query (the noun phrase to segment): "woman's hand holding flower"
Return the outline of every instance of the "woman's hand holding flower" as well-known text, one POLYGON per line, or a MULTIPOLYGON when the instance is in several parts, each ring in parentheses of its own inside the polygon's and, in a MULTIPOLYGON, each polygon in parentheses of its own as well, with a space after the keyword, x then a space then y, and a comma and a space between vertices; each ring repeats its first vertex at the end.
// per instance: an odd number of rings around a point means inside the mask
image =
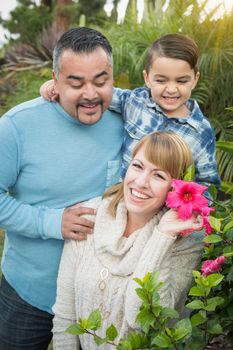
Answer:
POLYGON ((175 237, 182 232, 188 232, 186 233, 187 234, 183 233, 180 235, 184 236, 194 231, 199 230, 203 227, 203 216, 198 213, 192 213, 192 214, 188 219, 184 220, 180 218, 177 210, 171 209, 165 213, 162 217, 157 227, 159 231, 163 233, 172 237, 175 237))
MULTIPOLYGON (((208 218, 211 211, 214 211, 214 209, 208 207, 208 201, 206 197, 205 199, 204 192, 206 191, 207 187, 194 182, 190 182, 181 180, 175 180, 175 178, 172 182, 173 191, 169 192, 167 198, 166 203, 167 207, 176 209, 179 217, 181 219, 185 222, 188 222, 190 218, 196 217, 196 221, 198 216, 202 218, 202 226, 204 226, 207 235, 211 233, 212 231, 208 218)), ((184 236, 188 235, 197 229, 188 228, 181 231, 180 234, 184 236)))

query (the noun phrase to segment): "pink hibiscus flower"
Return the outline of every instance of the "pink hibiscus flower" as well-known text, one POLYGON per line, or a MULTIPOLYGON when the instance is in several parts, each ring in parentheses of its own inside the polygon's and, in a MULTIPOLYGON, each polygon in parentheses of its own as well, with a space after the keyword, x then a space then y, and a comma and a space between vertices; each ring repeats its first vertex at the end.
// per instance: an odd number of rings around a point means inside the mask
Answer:
POLYGON ((189 182, 181 180, 172 180, 172 186, 174 189, 174 191, 168 193, 166 204, 169 208, 173 208, 177 209, 180 218, 184 220, 189 219, 194 211, 200 212, 203 207, 208 209, 208 200, 202 195, 207 188, 207 187, 193 182, 189 182))
POLYGON ((225 263, 226 259, 224 256, 220 256, 214 260, 207 260, 202 264, 201 271, 204 276, 207 276, 212 273, 219 271, 223 264, 225 263))
POLYGON ((208 217, 210 213, 210 212, 214 211, 214 208, 205 207, 201 209, 201 213, 203 217, 203 226, 205 227, 205 231, 206 235, 207 235, 211 234, 213 230, 209 222, 209 217, 208 217))

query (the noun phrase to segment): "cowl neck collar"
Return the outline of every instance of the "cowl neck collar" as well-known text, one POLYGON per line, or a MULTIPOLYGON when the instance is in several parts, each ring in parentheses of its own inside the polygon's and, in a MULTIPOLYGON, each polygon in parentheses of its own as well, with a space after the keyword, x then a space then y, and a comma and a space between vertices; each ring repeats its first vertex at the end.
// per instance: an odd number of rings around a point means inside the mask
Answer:
POLYGON ((116 218, 112 217, 108 210, 109 199, 104 199, 101 203, 98 209, 95 221, 94 246, 96 256, 103 266, 107 268, 112 275, 124 276, 131 275, 134 271, 143 250, 149 239, 153 233, 154 226, 157 225, 164 211, 162 210, 158 213, 143 227, 137 230, 127 238, 123 236, 126 227, 127 217, 127 211, 123 200, 120 202, 117 209, 116 218))

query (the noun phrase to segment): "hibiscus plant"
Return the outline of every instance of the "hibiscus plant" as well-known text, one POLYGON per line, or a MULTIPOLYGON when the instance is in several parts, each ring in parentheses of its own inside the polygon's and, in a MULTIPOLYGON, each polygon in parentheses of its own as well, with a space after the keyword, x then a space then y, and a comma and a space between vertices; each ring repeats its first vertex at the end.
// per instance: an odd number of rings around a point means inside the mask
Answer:
MULTIPOLYGON (((220 335, 224 335, 229 343, 233 345, 233 266, 232 262, 233 252, 233 198, 223 201, 212 200, 213 208, 208 207, 208 201, 203 197, 206 187, 184 181, 174 180, 173 185, 174 191, 170 193, 166 203, 168 207, 175 207, 181 218, 186 219, 194 212, 200 213, 204 218, 205 233, 204 242, 204 251, 199 271, 193 271, 194 283, 188 294, 188 301, 185 309, 190 311, 188 317, 183 318, 173 309, 164 307, 160 305, 159 290, 163 284, 158 281, 158 273, 148 273, 142 280, 134 279, 141 286, 135 290, 142 302, 136 321, 140 325, 141 332, 131 332, 127 338, 116 341, 118 333, 113 324, 106 330, 106 335, 103 339, 97 335, 102 323, 100 311, 95 309, 87 319, 81 319, 75 324, 68 328, 67 332, 79 335, 86 333, 90 334, 98 345, 108 343, 120 350, 153 349, 151 350, 161 349, 180 350, 184 349, 195 350, 205 349, 208 344, 220 335), (185 205, 187 210, 184 210, 185 205)), ((210 191, 213 199, 216 192, 212 189, 210 191)), ((181 235, 194 234, 196 232, 185 232, 181 235)))

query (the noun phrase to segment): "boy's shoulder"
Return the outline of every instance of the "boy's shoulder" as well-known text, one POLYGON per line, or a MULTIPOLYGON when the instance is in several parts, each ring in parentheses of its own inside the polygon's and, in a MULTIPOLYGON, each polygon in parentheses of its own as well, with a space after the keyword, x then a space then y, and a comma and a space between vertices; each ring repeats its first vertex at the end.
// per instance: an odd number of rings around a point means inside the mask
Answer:
POLYGON ((145 86, 141 86, 143 87, 140 87, 133 89, 131 93, 133 93, 131 94, 137 96, 141 97, 140 96, 145 98, 149 98, 150 96, 150 90, 145 86))
POLYGON ((123 89, 118 87, 114 87, 113 92, 113 97, 118 95, 122 96, 123 95, 127 97, 128 98, 136 98, 134 97, 143 98, 149 98, 150 96, 150 91, 147 87, 143 86, 142 87, 138 87, 134 89, 123 89))
POLYGON ((196 128, 203 132, 210 133, 212 134, 213 132, 213 128, 210 122, 207 117, 203 114, 198 103, 195 99, 189 99, 187 103, 187 106, 190 111, 189 120, 189 124, 190 124, 196 128))

